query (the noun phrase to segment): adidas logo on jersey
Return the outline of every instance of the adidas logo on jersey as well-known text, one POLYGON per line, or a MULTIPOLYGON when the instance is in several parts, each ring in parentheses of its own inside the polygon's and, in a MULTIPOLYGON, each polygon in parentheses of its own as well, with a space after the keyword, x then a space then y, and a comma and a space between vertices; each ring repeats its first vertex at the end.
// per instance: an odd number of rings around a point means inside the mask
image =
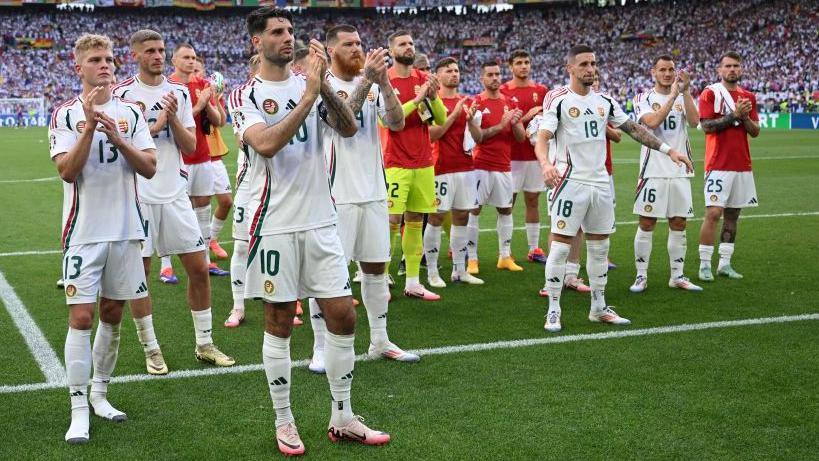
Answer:
POLYGON ((158 102, 157 102, 151 107, 151 111, 159 111, 163 109, 162 105, 158 102))
POLYGON ((584 110, 584 115, 594 115, 594 113, 590 108, 586 108, 585 112, 584 110))
POLYGON ((489 108, 486 108, 482 110, 482 113, 485 114, 489 114, 491 113, 489 108))
POLYGON ((285 107, 286 107, 287 110, 291 110, 292 111, 296 106, 298 104, 291 99, 289 99, 288 102, 285 107))

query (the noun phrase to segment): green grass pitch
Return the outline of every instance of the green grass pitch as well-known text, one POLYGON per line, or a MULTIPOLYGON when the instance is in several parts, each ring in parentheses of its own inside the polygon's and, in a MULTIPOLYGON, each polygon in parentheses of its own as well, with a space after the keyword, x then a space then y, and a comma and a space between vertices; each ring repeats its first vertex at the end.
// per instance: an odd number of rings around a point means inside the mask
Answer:
MULTIPOLYGON (((581 459, 626 458, 815 459, 819 450, 819 321, 810 319, 785 323, 770 323, 588 341, 579 341, 428 355, 418 365, 373 361, 357 363, 353 394, 354 408, 372 426, 392 433, 390 445, 377 448, 329 443, 325 433, 330 409, 326 379, 299 368, 293 371, 292 403, 309 459, 581 459)), ((550 336, 542 330, 546 303, 536 293, 543 284, 543 266, 522 262, 524 273, 496 272, 495 211, 486 208, 481 220, 480 246, 482 287, 452 286, 438 291, 444 300, 432 304, 403 298, 399 289, 393 289, 389 328, 391 340, 410 350, 757 318, 819 313, 819 132, 765 131, 751 145, 760 207, 746 210, 740 220, 734 265, 746 278, 737 281, 720 278, 697 294, 668 289, 667 225, 661 222, 655 232, 648 291, 636 296, 627 290, 634 277, 633 244, 636 217, 631 212, 640 149, 629 139, 614 148, 618 228, 612 239, 611 259, 620 266, 609 273, 607 300, 634 323, 625 329, 588 323, 588 297, 571 291, 563 295, 563 333, 550 336)), ((256 459, 277 457, 272 409, 262 371, 111 384, 110 401, 128 413, 129 421, 121 426, 92 417, 91 444, 73 448, 62 440, 69 421, 69 403, 66 388, 0 393, 0 459, 256 459)), ((59 245, 62 187, 60 180, 22 181, 57 176, 47 153, 46 129, 0 129, 0 269, 61 361, 68 319, 63 294, 54 284, 61 272, 59 245)), ((195 360, 193 331, 183 287, 158 284, 156 263, 149 283, 154 302, 156 331, 171 371, 209 369, 195 360)), ((249 300, 246 322, 236 330, 221 326, 232 304, 229 278, 213 278, 214 339, 240 365, 261 364, 262 310, 249 300)), ((44 376, 6 309, 0 309, 0 333, 4 353, 0 365, 0 387, 44 382, 44 376)), ((702 198, 702 133, 691 133, 697 176, 692 180, 696 219, 689 223, 686 274, 695 279, 702 198)), ((116 376, 145 374, 144 362, 131 319, 125 316, 116 376)), ((292 342, 293 360, 309 359, 312 336, 307 315, 305 325, 295 330, 292 342)), ((368 340, 366 314, 360 306, 356 352, 365 353, 368 340)), ((526 232, 516 230, 512 249, 519 262, 525 259, 526 232)), ((225 161, 231 174, 236 170, 235 147, 225 161)), ((515 226, 523 227, 522 202, 515 209, 515 226)), ((441 273, 448 276, 451 262, 443 258, 441 273)), ((229 224, 219 240, 229 243, 229 224)), ((184 284, 179 260, 174 263, 184 284)))

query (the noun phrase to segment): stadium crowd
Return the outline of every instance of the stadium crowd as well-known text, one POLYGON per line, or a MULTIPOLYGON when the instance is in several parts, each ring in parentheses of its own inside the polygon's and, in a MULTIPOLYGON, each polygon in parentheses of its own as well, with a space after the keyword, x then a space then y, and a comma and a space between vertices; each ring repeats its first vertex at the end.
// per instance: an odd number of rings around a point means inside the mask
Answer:
MULTIPOLYGON (((463 76, 462 92, 474 94, 481 90, 477 71, 482 61, 501 59, 519 47, 533 52, 534 78, 552 87, 563 83, 562 56, 568 44, 584 42, 598 50, 604 87, 630 108, 627 101, 652 84, 646 63, 657 54, 670 53, 692 73, 694 96, 715 78, 716 59, 722 50, 734 49, 744 56, 745 78, 742 85, 755 92, 766 111, 819 112, 819 73, 815 58, 819 51, 819 4, 808 0, 731 2, 694 0, 686 2, 644 2, 626 7, 601 8, 575 5, 522 6, 500 13, 456 15, 435 10, 421 11, 416 14, 382 14, 372 10, 306 10, 300 14, 298 36, 305 42, 312 38, 323 38, 324 32, 335 24, 348 23, 358 27, 367 47, 384 46, 390 32, 403 28, 413 33, 418 51, 428 54, 432 62, 451 56, 460 60, 463 76)), ((79 34, 91 30, 108 35, 114 40, 120 78, 134 74, 136 69, 127 50, 127 37, 137 29, 148 27, 163 31, 170 49, 177 43, 190 42, 207 61, 208 70, 222 72, 233 85, 244 79, 251 48, 246 38, 243 10, 220 10, 208 13, 161 9, 126 10, 101 8, 92 13, 44 12, 8 7, 0 13, 3 35, 0 50, 0 97, 47 97, 48 107, 77 93, 80 87, 71 67, 71 46, 79 34), (52 48, 24 47, 35 39, 51 40, 52 48)))

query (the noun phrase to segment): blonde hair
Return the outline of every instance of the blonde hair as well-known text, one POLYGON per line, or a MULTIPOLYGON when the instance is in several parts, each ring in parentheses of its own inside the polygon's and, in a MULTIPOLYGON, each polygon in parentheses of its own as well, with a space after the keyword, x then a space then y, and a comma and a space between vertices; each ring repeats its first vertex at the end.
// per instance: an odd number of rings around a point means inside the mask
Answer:
POLYGON ((252 76, 259 72, 258 71, 260 66, 261 60, 261 58, 259 54, 254 54, 249 60, 249 70, 252 76))
POLYGON ((94 34, 84 34, 78 38, 75 43, 73 53, 74 51, 75 62, 82 63, 85 53, 93 49, 101 48, 113 51, 112 41, 107 36, 94 34))

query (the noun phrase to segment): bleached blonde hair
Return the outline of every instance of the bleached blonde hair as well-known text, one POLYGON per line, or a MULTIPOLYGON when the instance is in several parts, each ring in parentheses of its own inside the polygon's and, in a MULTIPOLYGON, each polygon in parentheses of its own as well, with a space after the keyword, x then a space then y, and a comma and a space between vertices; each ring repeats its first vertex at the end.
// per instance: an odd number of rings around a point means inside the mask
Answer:
POLYGON ((95 34, 84 34, 76 40, 74 47, 74 52, 75 62, 79 64, 81 63, 85 55, 89 50, 100 48, 109 50, 113 50, 112 41, 107 36, 95 34))

